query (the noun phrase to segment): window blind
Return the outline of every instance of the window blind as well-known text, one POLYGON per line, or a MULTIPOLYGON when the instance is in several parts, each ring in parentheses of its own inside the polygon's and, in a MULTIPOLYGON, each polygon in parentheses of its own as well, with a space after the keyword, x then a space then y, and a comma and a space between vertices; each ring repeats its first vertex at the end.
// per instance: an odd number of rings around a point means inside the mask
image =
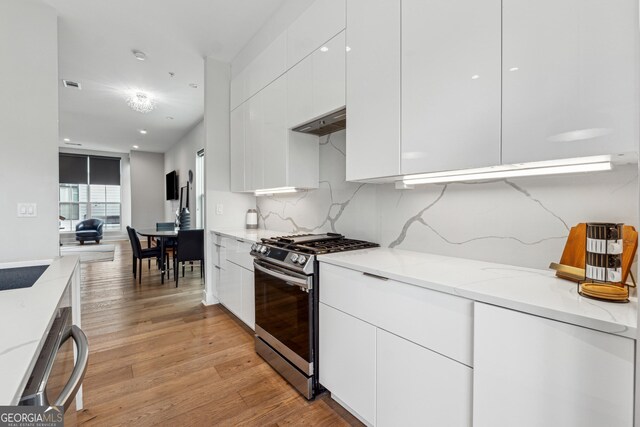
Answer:
POLYGON ((90 183, 93 185, 120 185, 120 158, 90 156, 89 158, 90 166, 89 164, 90 183))
POLYGON ((59 182, 65 184, 88 184, 87 156, 69 154, 59 153, 59 182))

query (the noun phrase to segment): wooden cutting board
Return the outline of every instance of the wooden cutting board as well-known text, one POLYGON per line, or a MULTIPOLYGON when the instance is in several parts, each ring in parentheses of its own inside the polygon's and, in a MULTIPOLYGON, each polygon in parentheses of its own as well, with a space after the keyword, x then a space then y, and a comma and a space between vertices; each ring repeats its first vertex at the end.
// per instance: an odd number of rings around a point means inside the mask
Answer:
MULTIPOLYGON (((560 264, 585 269, 586 243, 586 223, 581 223, 571 228, 571 229, 561 257, 560 264)), ((622 283, 626 283, 638 246, 638 233, 633 226, 623 225, 623 246, 622 269, 622 283)), ((564 278, 578 283, 577 279, 564 276, 560 272, 556 272, 556 276, 564 278)))

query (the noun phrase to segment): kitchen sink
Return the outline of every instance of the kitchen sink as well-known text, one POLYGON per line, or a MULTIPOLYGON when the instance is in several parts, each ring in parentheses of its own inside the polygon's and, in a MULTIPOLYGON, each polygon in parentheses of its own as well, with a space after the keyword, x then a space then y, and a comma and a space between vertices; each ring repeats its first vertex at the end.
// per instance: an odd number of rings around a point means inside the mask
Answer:
POLYGON ((9 268, 0 269, 0 291, 7 290, 25 288, 29 288, 35 283, 48 267, 48 265, 35 265, 37 266, 32 266, 9 268))

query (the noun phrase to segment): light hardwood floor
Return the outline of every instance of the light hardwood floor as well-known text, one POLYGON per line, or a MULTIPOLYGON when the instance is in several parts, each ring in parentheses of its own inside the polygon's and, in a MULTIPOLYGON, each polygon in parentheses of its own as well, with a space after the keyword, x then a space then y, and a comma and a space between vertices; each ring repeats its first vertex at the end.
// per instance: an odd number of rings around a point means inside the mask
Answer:
POLYGON ((180 287, 176 289, 172 280, 161 284, 158 271, 152 266, 151 272, 144 261, 142 285, 133 280, 130 244, 116 241, 115 261, 86 264, 82 266, 82 327, 88 337, 90 345, 89 367, 84 382, 85 410, 78 412, 70 409, 65 418, 65 425, 136 425, 198 426, 219 425, 362 425, 325 394, 311 403, 299 395, 254 352, 252 331, 219 305, 206 307, 200 304, 203 286, 198 267, 192 273, 188 268, 185 278, 180 277, 180 287))

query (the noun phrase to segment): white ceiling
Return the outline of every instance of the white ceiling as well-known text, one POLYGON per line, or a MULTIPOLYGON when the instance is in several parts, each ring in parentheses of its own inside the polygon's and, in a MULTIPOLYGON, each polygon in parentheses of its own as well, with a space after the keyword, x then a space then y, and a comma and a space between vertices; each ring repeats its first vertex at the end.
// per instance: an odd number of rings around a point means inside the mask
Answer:
POLYGON ((80 82, 82 90, 66 88, 59 81, 60 125, 60 147, 129 152, 134 144, 144 151, 165 152, 202 119, 204 110, 204 56, 211 56, 228 63, 282 4, 282 0, 44 0, 59 12, 59 78, 80 82), (125 104, 126 90, 144 90, 157 98, 156 110, 146 114, 133 111, 125 104), (139 61, 132 55, 133 48, 147 53, 147 61, 139 61), (72 143, 81 143, 82 147, 73 147, 64 143, 63 138, 69 138, 72 143), (189 87, 190 82, 198 84, 197 90, 189 87), (141 135, 139 129, 146 129, 149 133, 141 135), (175 77, 170 77, 169 72, 175 73, 175 77))

